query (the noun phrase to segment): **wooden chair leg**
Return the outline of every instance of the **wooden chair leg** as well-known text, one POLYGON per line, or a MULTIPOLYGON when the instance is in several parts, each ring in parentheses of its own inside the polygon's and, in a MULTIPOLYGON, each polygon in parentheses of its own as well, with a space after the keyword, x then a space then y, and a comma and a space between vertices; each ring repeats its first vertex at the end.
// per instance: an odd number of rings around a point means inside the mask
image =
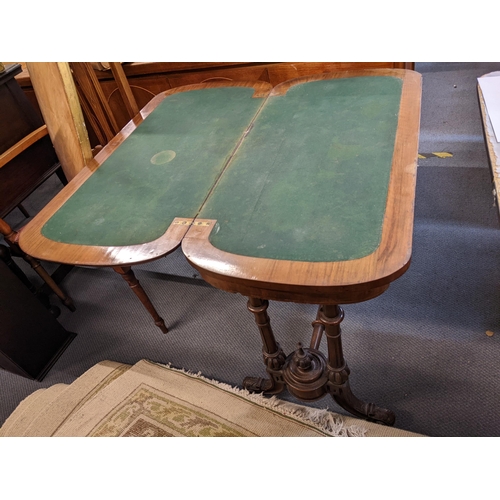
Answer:
POLYGON ((168 331, 164 321, 157 312, 146 293, 135 276, 130 266, 125 267, 113 267, 114 271, 122 276, 153 318, 156 326, 158 326, 163 333, 167 333, 168 331))
POLYGON ((25 260, 59 298, 64 305, 71 311, 75 311, 76 308, 72 300, 57 284, 47 271, 46 271, 38 260, 24 253, 19 246, 18 241, 19 233, 13 230, 4 220, 0 219, 0 232, 4 237, 12 251, 13 255, 19 256, 25 260))
POLYGON ((61 301, 70 311, 74 312, 76 308, 73 301, 57 284, 50 275, 43 267, 39 261, 28 255, 23 253, 22 257, 44 281, 48 286, 58 297, 61 301))
POLYGON ((0 260, 4 261, 8 267, 27 288, 42 304, 46 308, 57 318, 60 314, 60 310, 58 307, 51 305, 48 295, 41 288, 37 290, 33 284, 15 262, 12 258, 9 247, 0 244, 0 260))

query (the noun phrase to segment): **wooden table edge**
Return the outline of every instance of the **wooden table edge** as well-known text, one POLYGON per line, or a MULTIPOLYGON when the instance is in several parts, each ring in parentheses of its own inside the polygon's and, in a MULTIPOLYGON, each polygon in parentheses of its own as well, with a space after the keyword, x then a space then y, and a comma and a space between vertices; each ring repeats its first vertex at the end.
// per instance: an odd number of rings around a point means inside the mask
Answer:
POLYGON ((254 288, 259 288, 282 295, 289 289, 289 296, 330 294, 363 292, 368 289, 374 290, 387 285, 400 276, 408 269, 411 259, 420 113, 421 89, 421 75, 411 70, 394 69, 390 70, 372 70, 339 72, 311 77, 298 78, 277 87, 285 86, 287 91, 292 85, 321 79, 344 77, 374 75, 399 75, 403 81, 399 117, 381 241, 377 249, 368 256, 348 261, 334 262, 304 262, 250 257, 232 254, 216 248, 208 241, 212 226, 191 226, 180 244, 187 259, 202 275, 208 282, 228 291, 237 292, 254 288))
POLYGON ((179 225, 177 221, 184 221, 184 218, 175 218, 164 234, 157 239, 147 242, 132 245, 116 246, 103 246, 63 243, 47 238, 40 233, 35 233, 21 229, 19 233, 19 244, 23 250, 29 249, 32 257, 46 261, 72 265, 99 267, 131 266, 152 261, 167 255, 178 248, 189 226, 185 225, 179 225))
POLYGON ((203 279, 220 289, 245 295, 251 295, 260 291, 259 297, 296 302, 327 303, 329 298, 343 296, 346 301, 358 302, 372 298, 386 289, 389 284, 400 276, 408 269, 411 259, 411 251, 400 255, 400 262, 391 261, 393 267, 390 272, 375 265, 381 257, 382 251, 380 247, 373 253, 360 259, 337 262, 307 262, 250 257, 226 252, 213 246, 209 240, 210 233, 216 225, 216 220, 196 219, 197 225, 191 225, 181 243, 182 251, 189 263, 200 272, 203 279), (365 275, 354 276, 349 273, 349 269, 365 268, 370 265, 372 272, 369 278, 365 275))
POLYGON ((307 76, 303 76, 288 80, 277 85, 270 91, 270 97, 275 96, 285 95, 292 86, 315 81, 334 79, 339 79, 359 77, 378 76, 384 76, 395 77, 405 79, 421 80, 421 75, 414 70, 393 68, 375 68, 373 69, 363 69, 336 71, 307 76))
POLYGON ((38 259, 66 264, 86 266, 111 266, 132 265, 151 261, 174 251, 178 246, 188 227, 176 226, 177 217, 164 234, 159 238, 153 241, 135 245, 125 246, 98 246, 62 243, 44 237, 41 232, 44 225, 64 204, 113 153, 137 128, 154 110, 166 97, 174 94, 210 88, 235 87, 249 87, 255 89, 252 98, 265 98, 269 93, 272 87, 268 82, 248 82, 215 81, 190 85, 167 90, 157 95, 131 120, 124 127, 44 208, 20 231, 19 243, 24 252, 38 259))

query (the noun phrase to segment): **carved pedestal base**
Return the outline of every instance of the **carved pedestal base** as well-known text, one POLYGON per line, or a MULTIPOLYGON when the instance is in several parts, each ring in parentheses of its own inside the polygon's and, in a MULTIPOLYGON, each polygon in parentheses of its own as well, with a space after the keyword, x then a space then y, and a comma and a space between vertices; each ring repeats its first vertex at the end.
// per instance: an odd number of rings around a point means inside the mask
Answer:
POLYGON ((349 384, 349 369, 344 359, 341 341, 340 324, 344 316, 343 310, 337 305, 320 306, 316 319, 313 323, 314 329, 310 348, 305 348, 299 343, 295 351, 287 357, 275 339, 267 313, 268 301, 250 297, 247 308, 254 314, 263 342, 263 355, 269 379, 246 377, 242 385, 249 391, 276 394, 286 389, 298 399, 309 401, 317 400, 328 394, 343 408, 358 417, 387 425, 393 425, 396 417, 392 411, 377 406, 373 403, 367 403, 360 400, 353 394, 349 384), (328 358, 317 349, 324 332, 327 338, 328 358))

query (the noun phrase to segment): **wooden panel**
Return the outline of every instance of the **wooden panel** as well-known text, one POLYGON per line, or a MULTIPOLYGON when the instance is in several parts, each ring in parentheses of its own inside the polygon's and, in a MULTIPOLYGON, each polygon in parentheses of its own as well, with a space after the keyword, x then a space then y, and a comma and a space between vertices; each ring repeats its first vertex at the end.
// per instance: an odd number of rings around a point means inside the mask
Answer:
POLYGON ((121 96, 127 110, 131 118, 138 114, 140 110, 133 94, 128 83, 127 78, 120 63, 110 62, 110 67, 114 78, 117 84, 121 96))
MULTIPOLYGON (((259 67, 263 70, 271 68, 285 68, 295 66, 300 73, 298 76, 310 75, 338 70, 355 69, 388 68, 397 68, 412 69, 413 63, 397 62, 136 62, 132 63, 124 63, 123 67, 126 75, 129 78, 144 77, 150 75, 176 75, 190 73, 205 73, 209 78, 211 72, 215 71, 219 72, 231 72, 238 69, 243 70, 259 67)), ((110 79, 111 75, 109 71, 95 71, 100 80, 110 79)))
MULTIPOLYGON (((125 72, 128 77, 138 76, 151 74, 170 73, 205 70, 215 68, 226 68, 242 66, 249 66, 263 63, 235 62, 134 62, 130 63, 123 63, 125 72)), ((99 77, 106 77, 106 73, 109 78, 109 72, 97 72, 99 77)))
POLYGON ((53 144, 58 156, 67 179, 70 180, 92 159, 92 155, 85 124, 68 63, 27 63, 30 76, 36 96, 53 144))
POLYGON ((305 63, 297 62, 295 63, 285 63, 270 65, 267 68, 270 83, 274 86, 290 79, 339 71, 348 71, 364 69, 379 69, 394 68, 397 63, 385 62, 364 62, 360 63, 346 62, 333 62, 305 63))

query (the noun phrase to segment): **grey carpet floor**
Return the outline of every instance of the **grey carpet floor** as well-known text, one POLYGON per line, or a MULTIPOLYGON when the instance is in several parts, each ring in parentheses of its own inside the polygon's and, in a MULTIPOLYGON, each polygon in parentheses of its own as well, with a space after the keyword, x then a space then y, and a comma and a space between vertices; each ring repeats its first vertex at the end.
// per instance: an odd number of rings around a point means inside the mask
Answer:
MULTIPOLYGON (((500 436, 500 287, 500 235, 497 209, 493 205, 491 183, 476 94, 476 77, 500 69, 499 63, 419 63, 415 69, 423 74, 423 93, 420 153, 449 152, 453 157, 439 158, 431 155, 419 161, 412 266, 385 294, 369 302, 345 306, 346 316, 342 325, 345 356, 351 370, 351 386, 357 396, 394 410, 397 427, 431 436, 500 436)), ((133 363, 144 358, 181 367, 240 387, 245 375, 265 376, 258 332, 243 297, 219 291, 204 283, 183 257, 180 250, 165 258, 136 268, 136 274, 171 329, 166 336, 159 331, 122 279, 109 269, 75 268, 63 282, 78 308, 73 314, 61 307, 60 324, 78 335, 42 382, 34 382, 4 371, 0 372, 0 424, 24 397, 39 388, 62 382, 69 383, 94 364, 105 359, 133 363)), ((277 338, 286 352, 292 351, 298 341, 308 343, 316 306, 272 302, 268 310, 277 338)), ((34 214, 61 188, 55 175, 26 200, 25 206, 34 214)), ((309 405, 346 413, 332 401, 326 398, 309 405)), ((24 223, 23 218, 16 210, 7 219, 14 227, 24 223)), ((34 281, 38 280, 22 262, 18 262, 34 281)), ((293 401, 286 393, 280 396, 293 401)))

